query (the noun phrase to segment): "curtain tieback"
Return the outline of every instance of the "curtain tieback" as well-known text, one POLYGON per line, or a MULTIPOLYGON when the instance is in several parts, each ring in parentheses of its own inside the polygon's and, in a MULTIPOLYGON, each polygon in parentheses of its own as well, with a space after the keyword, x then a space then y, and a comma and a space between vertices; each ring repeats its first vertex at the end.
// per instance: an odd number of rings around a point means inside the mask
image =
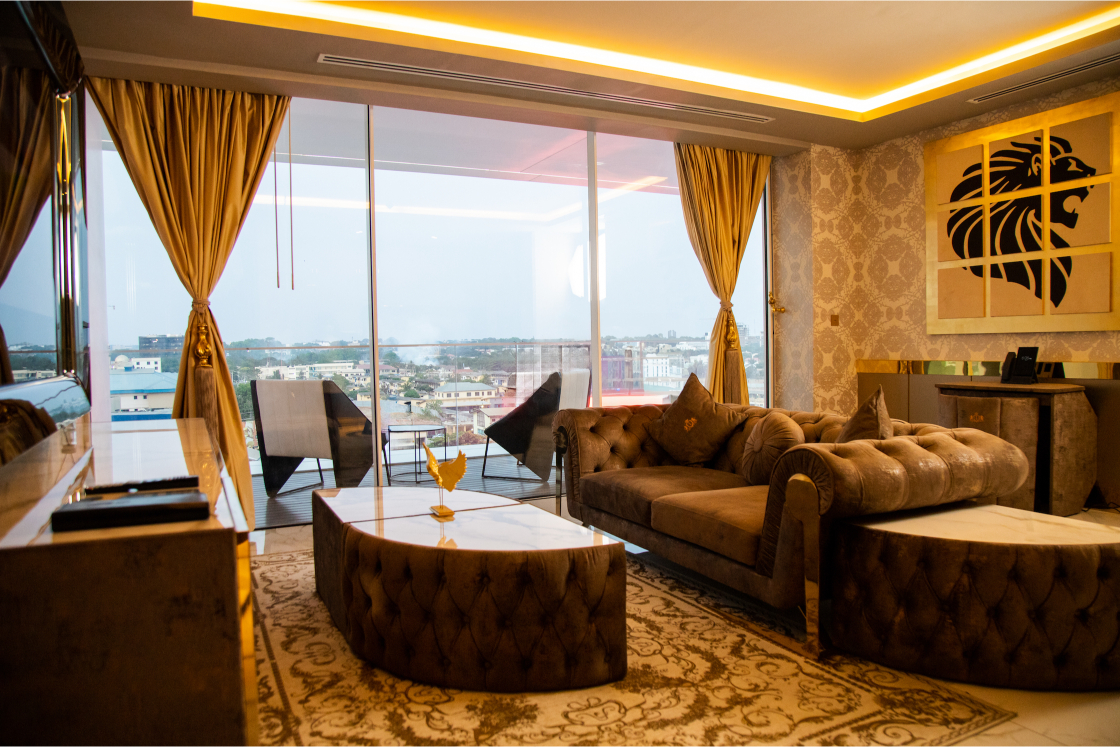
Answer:
POLYGON ((729 312, 732 310, 733 304, 729 301, 720 300, 720 307, 721 311, 725 311, 729 312))
POLYGON ((192 301, 192 310, 199 313, 204 313, 208 309, 210 304, 208 299, 204 299, 206 300, 198 301, 199 300, 192 301))

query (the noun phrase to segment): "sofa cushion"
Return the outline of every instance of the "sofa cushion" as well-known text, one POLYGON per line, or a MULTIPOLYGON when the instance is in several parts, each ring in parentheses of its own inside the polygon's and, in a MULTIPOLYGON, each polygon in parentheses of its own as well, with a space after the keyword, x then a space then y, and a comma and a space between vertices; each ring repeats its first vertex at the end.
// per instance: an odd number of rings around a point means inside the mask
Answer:
POLYGON ((695 375, 691 374, 678 398, 663 414, 660 419, 652 422, 647 426, 647 432, 674 460, 684 465, 699 466, 715 457, 727 440, 733 430, 747 418, 747 412, 741 408, 735 408, 717 403, 695 375))
POLYGON ((747 439, 737 471, 751 485, 769 485, 770 475, 779 457, 788 449, 805 442, 804 432, 790 417, 775 411, 770 413, 757 424, 747 439))
POLYGON ((868 439, 885 439, 893 437, 893 425, 885 403, 885 396, 881 385, 876 391, 862 403, 849 421, 844 425, 836 439, 836 443, 845 443, 857 440, 868 439))
POLYGON ((744 487, 667 495, 653 501, 651 516, 653 529, 713 551, 749 566, 755 565, 766 512, 768 484, 744 487))
POLYGON ((651 504, 655 499, 672 494, 725 489, 746 486, 745 480, 736 474, 704 468, 669 465, 665 466, 612 470, 589 474, 580 478, 581 501, 588 506, 602 510, 624 519, 651 527, 651 504))

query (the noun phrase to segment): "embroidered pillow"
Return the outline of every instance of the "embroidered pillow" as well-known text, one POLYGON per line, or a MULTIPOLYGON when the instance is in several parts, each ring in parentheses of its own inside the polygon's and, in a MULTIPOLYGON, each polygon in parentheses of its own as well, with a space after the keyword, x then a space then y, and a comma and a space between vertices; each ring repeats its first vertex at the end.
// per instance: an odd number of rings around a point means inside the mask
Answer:
POLYGON ((656 420, 647 425, 647 432, 674 460, 683 465, 699 466, 713 458, 724 444, 733 430, 747 418, 747 412, 716 402, 693 373, 689 378, 677 400, 656 420))
POLYGON ((804 432, 790 417, 778 412, 771 412, 755 425, 745 444, 738 469, 738 473, 747 480, 750 485, 768 485, 772 471, 780 456, 792 447, 805 442, 804 432))
POLYGON ((868 399, 863 402, 849 421, 844 425, 836 439, 836 443, 843 443, 863 439, 886 439, 893 436, 893 426, 885 402, 885 396, 881 386, 868 399))

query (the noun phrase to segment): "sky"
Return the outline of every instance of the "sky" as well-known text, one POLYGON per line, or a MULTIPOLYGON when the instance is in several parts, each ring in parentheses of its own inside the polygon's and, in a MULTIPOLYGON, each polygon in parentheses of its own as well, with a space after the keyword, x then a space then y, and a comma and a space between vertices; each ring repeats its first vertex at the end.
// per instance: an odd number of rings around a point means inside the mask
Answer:
MULTIPOLYGON (((591 334, 585 185, 486 177, 484 169, 455 173, 379 169, 375 170, 378 336, 401 344, 502 337, 587 340, 591 334)), ((285 343, 362 339, 370 336, 370 288, 365 169, 295 162, 289 186, 287 162, 274 172, 270 164, 211 303, 224 342, 272 336, 285 343)), ((661 335, 702 336, 710 331, 719 305, 708 286, 685 231, 679 196, 649 191, 613 191, 599 187, 601 334, 619 337, 661 335)), ((135 346, 139 335, 183 334, 191 302, 177 277, 117 154, 103 151, 109 341, 114 346, 135 346)), ((738 322, 759 334, 765 309, 761 221, 757 221, 733 301, 738 322)), ((345 122, 334 130, 332 146, 351 153, 364 149, 364 130, 349 122, 366 109, 334 104, 328 114, 345 122)), ((659 148, 657 170, 672 160, 672 144, 643 141, 643 148, 659 148)), ((440 150, 454 152, 454 128, 441 120, 440 150)), ((379 158, 387 139, 413 137, 403 126, 378 139, 379 158)), ((476 128, 462 148, 477 148, 487 133, 476 128)), ((425 154, 413 141, 408 157, 423 161, 425 154)), ((509 122, 499 136, 509 137, 509 122)))

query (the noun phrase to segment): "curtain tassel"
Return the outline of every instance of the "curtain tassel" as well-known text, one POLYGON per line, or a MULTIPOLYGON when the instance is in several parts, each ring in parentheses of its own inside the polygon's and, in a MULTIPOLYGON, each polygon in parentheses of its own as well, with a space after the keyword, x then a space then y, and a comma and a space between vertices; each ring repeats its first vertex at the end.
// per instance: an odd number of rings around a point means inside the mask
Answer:
POLYGON ((213 364, 213 350, 210 340, 210 332, 208 324, 202 322, 199 326, 199 337, 194 352, 196 363, 194 375, 196 389, 198 396, 198 407, 215 444, 219 442, 219 414, 217 376, 213 364))

